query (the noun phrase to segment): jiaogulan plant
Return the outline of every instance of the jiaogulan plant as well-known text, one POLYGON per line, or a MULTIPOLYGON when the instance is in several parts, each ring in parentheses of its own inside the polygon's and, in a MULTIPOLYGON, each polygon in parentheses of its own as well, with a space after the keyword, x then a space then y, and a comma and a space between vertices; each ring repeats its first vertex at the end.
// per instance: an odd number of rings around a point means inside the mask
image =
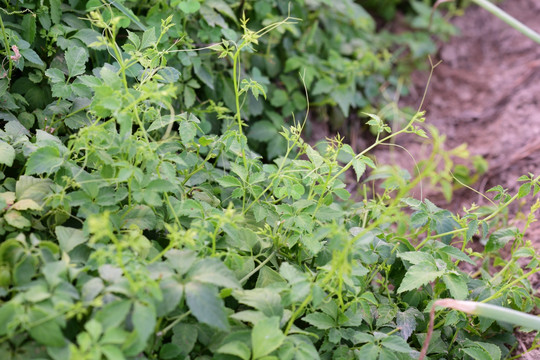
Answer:
MULTIPOLYGON (((364 115, 376 138, 370 147, 356 151, 338 136, 312 148, 302 137, 310 106, 319 104, 307 95, 319 96, 328 112, 336 108, 331 99, 347 62, 345 55, 329 48, 328 63, 318 64, 309 51, 298 52, 303 64, 288 70, 301 70, 301 79, 287 73, 278 55, 282 50, 287 58, 307 33, 298 30, 311 23, 313 36, 350 36, 332 32, 333 17, 355 28, 339 7, 364 11, 358 3, 311 1, 290 8, 279 2, 171 1, 108 3, 51 0, 47 2, 10 2, 0 10, 4 57, 0 93, 3 122, 0 139, 0 359, 106 360, 129 359, 419 359, 423 344, 428 359, 508 359, 517 345, 512 325, 498 317, 467 317, 447 299, 464 300, 473 314, 482 315, 473 304, 484 303, 528 313, 539 304, 528 278, 540 271, 538 255, 524 235, 540 203, 533 204, 522 228, 508 227, 505 216, 509 204, 540 192, 540 178, 530 174, 518 179, 523 183, 515 196, 496 186, 492 207, 470 206, 461 216, 440 208, 426 198, 411 198, 411 190, 437 171, 437 154, 419 165, 415 176, 398 167, 377 165, 369 151, 405 133, 429 137, 423 129, 424 113, 416 112, 394 132, 385 119, 369 112, 364 115), (284 151, 265 157, 249 146, 259 141, 281 143, 284 151), (360 185, 353 201, 344 176, 352 171, 360 185), (285 124, 285 109, 292 113, 304 106, 307 114, 285 124), (482 253, 469 248, 474 237, 486 243, 482 253), (269 68, 278 64, 279 81, 269 77, 269 68), (435 304, 450 307, 436 312, 431 322, 429 315, 435 304), (503 258, 499 250, 510 247, 510 259, 503 258), (319 94, 311 87, 328 77, 328 82, 318 86, 319 94), (463 270, 466 263, 478 270, 474 273, 463 270), (261 15, 249 21, 248 13, 261 15)), ((388 67, 389 74, 365 73, 364 83, 355 78, 345 92, 355 98, 366 91, 361 85, 397 76, 388 67)), ((385 60, 364 48, 367 59, 385 60)))

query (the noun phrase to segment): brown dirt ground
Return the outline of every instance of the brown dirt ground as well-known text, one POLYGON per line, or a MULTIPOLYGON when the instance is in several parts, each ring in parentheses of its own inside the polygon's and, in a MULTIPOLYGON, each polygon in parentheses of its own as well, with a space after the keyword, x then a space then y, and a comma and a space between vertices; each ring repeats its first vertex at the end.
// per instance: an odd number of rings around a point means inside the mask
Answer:
MULTIPOLYGON (((460 30, 460 35, 442 45, 434 61, 443 60, 435 70, 425 104, 427 123, 434 125, 447 137, 446 144, 447 150, 466 142, 471 155, 482 155, 490 164, 489 170, 473 187, 481 192, 499 184, 514 194, 518 188, 517 178, 527 173, 540 174, 540 46, 479 7, 470 6, 463 16, 452 21, 460 30)), ((540 0, 508 0, 500 5, 504 10, 540 33, 540 0)), ((451 204, 445 204, 443 198, 435 196, 436 202, 443 207, 458 211, 474 202, 481 204, 485 202, 475 193, 465 188, 455 193, 451 204)), ((419 72, 413 75, 414 88, 411 95, 401 101, 401 105, 417 106, 428 77, 426 72, 419 72)), ((405 147, 416 157, 422 158, 422 146, 415 140, 404 138, 399 144, 405 147)), ((526 235, 540 250, 540 221, 533 224, 526 235)), ((534 338, 530 335, 520 334, 518 353, 523 352, 531 343, 534 338)), ((540 359, 540 349, 521 355, 524 360, 540 359)), ((540 283, 540 278, 536 277, 533 282, 538 290, 540 283)), ((389 158, 379 149, 376 157, 389 158)), ((400 164, 403 160, 403 154, 398 154, 400 164)), ((511 208, 510 212, 516 213, 517 208, 511 208)), ((534 200, 529 198, 529 207, 534 200)))

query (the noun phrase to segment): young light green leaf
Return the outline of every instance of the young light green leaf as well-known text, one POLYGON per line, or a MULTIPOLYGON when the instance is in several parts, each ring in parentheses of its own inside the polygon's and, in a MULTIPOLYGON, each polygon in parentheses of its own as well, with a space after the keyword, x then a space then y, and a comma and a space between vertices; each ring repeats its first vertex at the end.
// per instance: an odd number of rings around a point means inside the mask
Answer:
POLYGON ((280 347, 286 337, 280 329, 279 326, 279 317, 271 317, 260 321, 254 326, 251 334, 253 359, 259 359, 271 353, 280 347))

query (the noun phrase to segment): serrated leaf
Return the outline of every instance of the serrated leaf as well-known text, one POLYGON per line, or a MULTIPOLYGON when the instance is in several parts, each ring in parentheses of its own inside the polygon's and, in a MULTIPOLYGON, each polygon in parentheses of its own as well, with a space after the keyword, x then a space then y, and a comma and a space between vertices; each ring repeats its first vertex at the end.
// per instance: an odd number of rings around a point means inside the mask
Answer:
POLYGON ((67 253, 77 246, 86 242, 90 239, 85 235, 82 230, 66 227, 60 226, 56 226, 55 231, 61 249, 67 253))
POLYGON ((0 141, 0 164, 3 164, 9 167, 11 167, 15 158, 15 151, 13 147, 9 144, 1 140, 0 141))
POLYGON ((197 281, 203 283, 211 284, 222 287, 237 288, 241 287, 233 272, 228 268, 219 260, 216 258, 206 258, 195 263, 189 271, 187 277, 191 280, 197 281))
POLYGON ((378 358, 379 353, 380 349, 379 346, 378 346, 373 343, 368 343, 360 348, 356 353, 356 359, 369 360, 377 360, 378 358))
POLYGON ((233 355, 243 360, 249 360, 251 356, 251 351, 248 346, 244 343, 240 341, 232 341, 225 344, 218 348, 216 352, 223 354, 233 355))
POLYGON ((63 84, 65 80, 65 76, 63 72, 59 69, 54 68, 50 68, 45 71, 45 75, 50 79, 51 83, 55 84, 56 83, 61 83, 63 84))
POLYGON ((198 1, 194 0, 189 0, 185 1, 181 1, 177 6, 181 11, 187 14, 191 14, 196 12, 199 11, 200 7, 200 3, 198 1))
POLYGON ((476 360, 493 360, 489 354, 488 352, 487 352, 483 349, 479 347, 470 347, 468 348, 463 348, 461 349, 462 351, 476 360))
POLYGON ((396 325, 401 329, 400 332, 401 336, 406 340, 410 337, 416 328, 417 324, 416 321, 416 317, 420 312, 414 308, 410 308, 403 312, 398 312, 396 316, 396 325))
POLYGON ((281 303, 281 297, 273 290, 265 288, 254 288, 256 289, 235 292, 233 295, 240 303, 250 306, 264 313, 267 317, 276 316, 281 317, 283 314, 283 306, 281 303))
POLYGON ((415 251, 410 251, 412 252, 408 252, 398 253, 397 256, 404 260, 405 260, 414 265, 418 264, 422 262, 433 262, 434 260, 433 256, 430 254, 425 252, 415 251))
POLYGON ((4 219, 9 225, 19 229, 23 229, 31 226, 31 222, 18 211, 16 210, 10 210, 5 214, 4 215, 4 219))
POLYGON ((154 306, 144 304, 140 302, 135 302, 133 307, 132 320, 131 320, 138 334, 139 342, 142 346, 142 348, 146 347, 146 343, 151 334, 154 333, 154 328, 156 324, 156 314, 154 306))
POLYGON ((444 272, 439 270, 434 264, 427 262, 422 262, 418 264, 411 266, 405 275, 399 288, 398 293, 417 289, 425 285, 441 276, 444 272))
POLYGON ((36 32, 36 18, 34 14, 25 14, 22 21, 21 25, 23 30, 22 34, 24 39, 29 43, 32 44, 35 38, 36 32))
POLYGON ((467 298, 468 293, 468 289, 466 280, 461 276, 454 274, 450 273, 443 276, 443 281, 450 292, 453 298, 459 300, 463 300, 467 298))
POLYGON ((219 293, 216 286, 213 285, 200 283, 195 281, 191 281, 185 285, 185 295, 187 304, 190 309, 197 320, 210 326, 226 331, 229 329, 225 308, 223 301, 219 296, 219 293))
POLYGON ((399 352, 402 353, 408 353, 412 351, 413 350, 404 339, 398 336, 389 336, 385 338, 381 341, 381 345, 393 351, 399 352))
POLYGON ((20 49, 20 53, 23 57, 26 60, 41 67, 45 67, 45 64, 39 56, 34 50, 29 48, 24 48, 26 49, 20 49))
POLYGON ((157 220, 156 216, 153 210, 149 207, 145 205, 137 205, 128 211, 128 213, 123 217, 124 223, 124 227, 128 229, 130 225, 134 225, 138 226, 141 230, 151 230, 156 226, 157 220))
POLYGON ((27 162, 26 167, 26 173, 27 175, 48 173, 46 174, 54 173, 63 163, 63 159, 60 155, 58 148, 51 146, 47 146, 45 147, 39 148, 31 154, 27 162))
POLYGON ((485 249, 486 252, 491 252, 496 251, 504 247, 507 243, 515 238, 517 234, 517 228, 513 227, 509 228, 503 229, 498 230, 491 234, 486 244, 485 249))
POLYGON ((65 339, 62 333, 60 326, 56 323, 54 319, 43 322, 43 319, 49 318, 50 314, 40 309, 33 308, 30 313, 30 319, 31 323, 37 323, 38 325, 30 327, 29 332, 31 337, 41 344, 53 347, 62 347, 65 343, 65 339))
POLYGON ((269 354, 280 347, 286 337, 280 329, 279 326, 279 317, 270 317, 256 323, 251 333, 252 351, 253 359, 259 359, 269 354))
POLYGON ((184 98, 184 104, 186 108, 189 108, 193 106, 195 102, 196 98, 196 94, 192 87, 186 86, 185 85, 183 94, 184 98))
POLYGON ((477 341, 473 342, 479 346, 489 354, 492 360, 500 360, 502 355, 501 350, 496 344, 489 343, 477 341))
POLYGON ((38 211, 42 209, 42 207, 32 199, 22 199, 13 204, 12 209, 17 210, 34 210, 38 211))
POLYGON ((366 169, 366 163, 361 159, 354 158, 352 162, 352 165, 355 172, 356 174, 357 180, 358 182, 360 178, 364 173, 366 169))
POLYGON ((241 182, 235 177, 230 175, 226 175, 226 176, 220 178, 216 180, 220 185, 226 188, 229 187, 239 187, 241 186, 241 182))
POLYGON ((530 182, 521 185, 518 191, 518 199, 526 196, 530 193, 532 188, 532 184, 530 182))
POLYGON ((153 46, 157 40, 155 28, 152 27, 144 31, 141 42, 141 49, 144 49, 153 46))
POLYGON ((477 233, 479 228, 479 223, 477 219, 470 221, 468 225, 466 235, 466 239, 469 240, 477 233))
POLYGON ((320 312, 317 312, 306 315, 302 320, 316 327, 316 328, 324 330, 332 328, 337 326, 337 325, 334 319, 328 315, 324 313, 320 312))
POLYGON ((460 250, 452 246, 448 245, 442 247, 439 251, 443 252, 455 259, 469 263, 472 265, 476 265, 476 264, 470 257, 460 250))
POLYGON ((185 121, 180 123, 179 133, 181 138, 184 143, 190 142, 194 139, 196 135, 197 129, 196 125, 191 122, 190 122, 185 121))
POLYGON ((262 120, 258 121, 250 127, 248 135, 251 139, 264 142, 268 142, 279 134, 274 124, 269 121, 262 120))
POLYGON ((86 69, 85 65, 88 60, 88 53, 84 48, 80 47, 70 47, 65 53, 65 59, 68 70, 68 73, 71 78, 84 73, 86 69))

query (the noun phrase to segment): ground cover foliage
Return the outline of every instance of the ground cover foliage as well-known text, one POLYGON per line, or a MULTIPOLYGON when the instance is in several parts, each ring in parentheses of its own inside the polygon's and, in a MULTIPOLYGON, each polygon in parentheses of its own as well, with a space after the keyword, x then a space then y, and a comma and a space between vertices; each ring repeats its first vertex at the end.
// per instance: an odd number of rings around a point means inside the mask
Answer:
MULTIPOLYGON (((414 177, 401 169, 377 166, 368 155, 371 148, 408 132, 425 138, 423 113, 416 113, 394 133, 379 115, 363 114, 376 137, 373 145, 358 154, 338 136, 315 149, 301 138, 308 104, 321 113, 368 111, 382 82, 397 86, 400 73, 392 44, 406 43, 413 59, 424 55, 431 43, 426 32, 376 33, 373 17, 357 2, 311 2, 292 4, 277 2, 178 1, 147 3, 52 2, 10 2, 1 13, 4 59, 0 85, 2 128, 0 135, 0 237, 0 351, 2 359, 364 359, 417 359, 427 331, 431 306, 439 298, 482 301, 530 313, 538 302, 527 278, 539 271, 537 254, 523 236, 539 205, 534 205, 522 228, 509 227, 503 214, 510 203, 539 192, 538 177, 524 175, 519 193, 512 195, 496 187, 493 208, 468 208, 464 216, 455 215, 425 199, 410 198, 410 190, 437 170, 436 157, 422 163, 414 177), (351 201, 344 174, 350 170, 367 185, 360 187, 361 201, 351 201), (473 236, 486 242, 482 253, 469 249, 473 236), (480 264, 474 274, 461 270, 460 263, 480 264), (498 252, 511 241, 510 259, 503 259, 498 252), (382 188, 377 196, 369 191, 373 180, 382 188), (298 121, 285 123, 292 112, 298 121)), ((516 342, 509 324, 484 318, 470 318, 455 309, 438 312, 427 356, 431 359, 499 359, 508 357, 516 342)), ((431 10, 422 2, 406 2, 411 23, 427 27, 431 10)), ((375 16, 393 17, 389 11, 375 16)))

